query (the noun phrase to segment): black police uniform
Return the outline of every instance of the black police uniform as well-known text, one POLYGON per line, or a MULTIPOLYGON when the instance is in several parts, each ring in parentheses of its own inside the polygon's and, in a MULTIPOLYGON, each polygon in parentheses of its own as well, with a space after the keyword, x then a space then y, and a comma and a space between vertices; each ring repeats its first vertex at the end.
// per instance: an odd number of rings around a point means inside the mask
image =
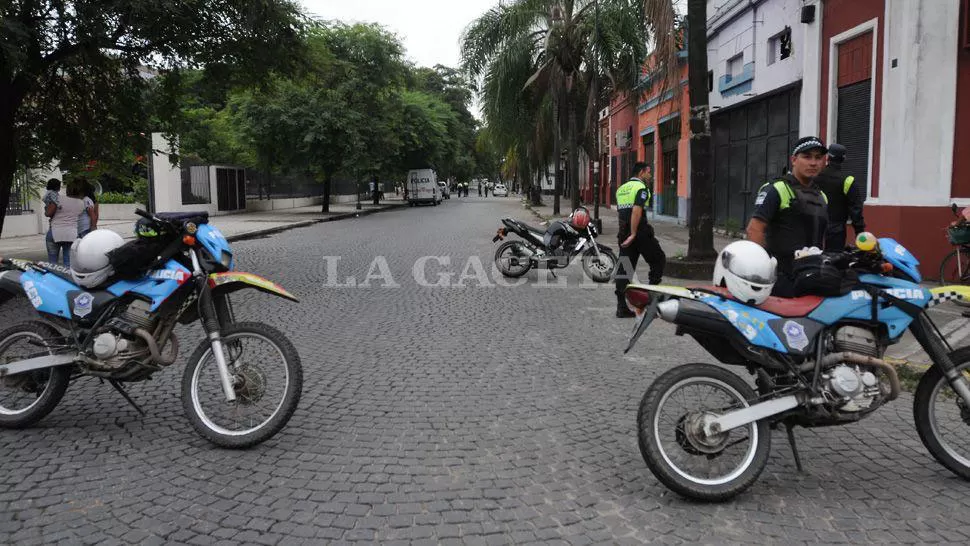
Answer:
POLYGON ((828 198, 828 226, 825 241, 825 249, 829 251, 838 251, 844 249, 846 242, 846 221, 850 218, 856 235, 866 230, 863 215, 863 206, 865 197, 863 193, 863 185, 856 180, 854 176, 847 176, 842 170, 842 164, 833 161, 826 166, 815 179, 816 183, 828 198))
POLYGON ((792 174, 787 174, 776 181, 765 184, 760 190, 755 203, 756 208, 752 216, 767 223, 766 238, 766 249, 778 262, 778 279, 771 295, 783 297, 794 297, 794 285, 792 275, 794 252, 805 247, 823 247, 828 221, 827 196, 815 183, 805 188, 792 174))
POLYGON ((621 243, 627 239, 631 232, 631 220, 634 207, 640 207, 644 210, 638 225, 637 236, 629 246, 619 248, 619 267, 615 278, 616 292, 620 306, 625 307, 623 296, 625 288, 629 284, 641 255, 642 255, 649 265, 650 269, 648 277, 650 284, 657 284, 661 282, 666 261, 666 257, 655 235, 655 231, 646 219, 646 207, 650 206, 652 193, 640 179, 634 178, 617 188, 617 211, 619 227, 618 240, 621 243), (630 272, 624 267, 628 262, 630 266, 630 272))

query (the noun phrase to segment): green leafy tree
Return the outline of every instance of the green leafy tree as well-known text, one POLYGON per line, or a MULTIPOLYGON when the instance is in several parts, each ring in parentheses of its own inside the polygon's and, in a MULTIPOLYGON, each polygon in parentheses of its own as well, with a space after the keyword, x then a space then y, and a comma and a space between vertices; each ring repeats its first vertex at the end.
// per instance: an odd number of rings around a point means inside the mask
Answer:
MULTIPOLYGON (((463 39, 462 49, 463 65, 473 77, 485 79, 483 88, 486 122, 500 126, 499 132, 511 148, 519 148, 518 139, 525 138, 537 127, 544 126, 544 134, 532 133, 533 143, 520 149, 530 148, 533 157, 542 159, 545 141, 551 141, 553 150, 549 159, 558 166, 560 146, 564 143, 569 157, 568 184, 574 207, 579 205, 579 147, 594 141, 596 98, 602 94, 595 82, 608 82, 617 90, 630 89, 636 83, 636 74, 646 55, 647 32, 639 0, 603 0, 603 9, 597 14, 598 1, 594 0, 515 0, 493 8, 472 24, 463 39), (525 69, 531 72, 520 88, 516 90, 525 69), (597 79, 595 70, 611 77, 597 79), (607 28, 610 32, 597 32, 597 28, 607 28)), ((558 214, 559 178, 558 174, 554 210, 558 214)))
POLYGON ((96 0, 7 0, 0 4, 0 201, 0 231, 9 199, 13 176, 18 167, 42 166, 54 160, 108 159, 120 150, 140 149, 148 145, 139 134, 150 120, 150 106, 145 99, 148 73, 142 67, 151 63, 169 70, 185 67, 202 67, 228 84, 251 80, 298 57, 303 19, 295 0, 194 0, 190 1, 96 0))

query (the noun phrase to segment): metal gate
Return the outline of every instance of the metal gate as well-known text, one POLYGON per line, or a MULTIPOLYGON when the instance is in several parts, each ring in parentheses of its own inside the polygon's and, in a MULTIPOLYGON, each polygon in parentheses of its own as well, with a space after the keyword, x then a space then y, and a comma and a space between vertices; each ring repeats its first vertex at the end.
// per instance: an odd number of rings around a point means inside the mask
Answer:
POLYGON ((679 161, 678 147, 680 138, 680 118, 677 117, 661 124, 659 128, 662 154, 660 168, 656 176, 660 183, 658 205, 655 209, 658 214, 676 217, 679 213, 679 207, 677 190, 679 161))
MULTIPOLYGON (((843 171, 854 176, 856 180, 861 182, 868 188, 869 160, 869 145, 871 102, 871 79, 838 88, 838 98, 836 136, 837 142, 846 147, 846 155, 843 164, 843 171)), ((868 191, 864 189, 862 195, 868 195, 868 191)))
POLYGON ((800 89, 796 87, 780 91, 773 95, 720 111, 711 117, 714 154, 714 194, 715 223, 732 230, 743 229, 754 209, 754 198, 759 188, 765 183, 783 174, 787 168, 791 148, 798 137, 800 89))
POLYGON ((218 210, 222 211, 243 210, 246 208, 246 188, 245 184, 246 178, 244 169, 228 168, 220 168, 216 168, 217 200, 218 210))

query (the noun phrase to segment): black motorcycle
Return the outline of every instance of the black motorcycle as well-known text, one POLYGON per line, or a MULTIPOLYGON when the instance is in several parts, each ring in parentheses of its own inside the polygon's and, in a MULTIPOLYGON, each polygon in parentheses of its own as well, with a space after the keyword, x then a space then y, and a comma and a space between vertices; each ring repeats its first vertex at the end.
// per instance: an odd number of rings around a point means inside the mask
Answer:
POLYGON ((518 235, 521 239, 505 241, 495 251, 494 262, 503 276, 511 278, 521 277, 533 268, 561 269, 569 266, 576 257, 580 257, 584 271, 594 282, 605 283, 610 281, 615 271, 618 260, 612 249, 595 241, 598 233, 594 225, 590 223, 585 209, 578 209, 569 218, 551 222, 547 229, 540 229, 510 218, 501 219, 504 227, 498 229, 493 242, 505 239, 510 233, 518 235))

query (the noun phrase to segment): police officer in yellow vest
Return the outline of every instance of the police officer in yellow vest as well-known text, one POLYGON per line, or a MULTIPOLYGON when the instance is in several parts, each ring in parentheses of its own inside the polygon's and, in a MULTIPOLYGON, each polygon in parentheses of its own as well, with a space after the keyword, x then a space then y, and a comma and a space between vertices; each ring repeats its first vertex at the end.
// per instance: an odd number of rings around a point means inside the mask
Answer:
POLYGON ((828 149, 828 164, 815 179, 816 182, 828 198, 828 227, 826 236, 825 249, 829 251, 837 251, 843 249, 846 244, 846 223, 850 218, 856 236, 865 230, 865 222, 863 216, 863 206, 865 198, 863 184, 850 174, 844 173, 842 169, 846 148, 839 144, 831 144, 828 149))
POLYGON ((827 149, 818 137, 805 137, 796 142, 791 154, 791 172, 772 182, 764 184, 760 189, 755 202, 756 207, 747 227, 747 238, 763 246, 778 262, 778 277, 771 295, 786 297, 794 297, 794 287, 792 272, 795 251, 808 247, 823 248, 828 221, 827 195, 815 184, 814 179, 824 167, 827 149))
POLYGON ((616 194, 617 211, 619 223, 618 239, 620 248, 619 253, 619 265, 615 279, 617 302, 616 316, 621 319, 635 316, 626 303, 624 296, 625 287, 629 284, 641 255, 649 265, 649 284, 657 284, 661 282, 666 261, 666 257, 655 235, 654 229, 647 221, 645 209, 650 206, 652 199, 652 192, 648 185, 650 181, 650 168, 645 162, 636 162, 633 167, 634 177, 618 188, 616 194))

